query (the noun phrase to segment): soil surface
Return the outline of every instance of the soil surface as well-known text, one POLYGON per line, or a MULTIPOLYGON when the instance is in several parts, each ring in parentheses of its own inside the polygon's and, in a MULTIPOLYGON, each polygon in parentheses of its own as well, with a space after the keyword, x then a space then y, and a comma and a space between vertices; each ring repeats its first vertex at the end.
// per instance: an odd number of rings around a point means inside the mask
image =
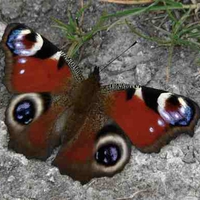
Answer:
MULTIPOLYGON (((5 64, 3 51, 0 48, 0 181, 0 199, 13 200, 27 200, 31 199, 44 200, 80 200, 84 199, 91 200, 97 199, 102 200, 142 199, 147 200, 196 200, 200 199, 200 127, 197 125, 194 137, 190 137, 183 134, 162 149, 160 153, 156 154, 144 154, 140 152, 133 147, 130 161, 122 172, 111 178, 104 178, 94 179, 85 186, 67 176, 61 175, 58 170, 49 163, 36 160, 28 160, 22 155, 7 149, 8 134, 4 121, 4 112, 9 100, 10 96, 2 82, 5 64)), ((84 74, 89 73, 94 66, 103 66, 119 54, 137 39, 138 43, 128 51, 116 60, 102 73, 101 77, 104 84, 121 82, 132 84, 139 84, 161 89, 187 96, 195 101, 200 105, 200 70, 197 64, 198 53, 188 49, 176 48, 173 56, 172 65, 170 68, 170 80, 166 83, 166 70, 168 55, 168 50, 155 44, 136 37, 130 31, 126 26, 118 26, 107 31, 102 32, 98 34, 89 42, 84 46, 81 60, 79 64, 84 74)), ((72 14, 76 13, 79 8, 79 1, 65 0, 39 0, 35 1, 21 0, 16 1, 12 0, 0 0, 0 39, 6 25, 12 22, 19 22, 24 23, 43 35, 55 44, 62 48, 66 41, 63 33, 58 29, 52 26, 56 24, 52 21, 52 17, 59 19, 67 23, 67 10, 70 10, 72 14)), ((129 6, 102 3, 93 1, 92 5, 85 14, 85 29, 90 28, 96 21, 103 11, 112 12, 129 8, 129 6)), ((133 23, 140 24, 140 18, 136 17, 131 19, 133 23)))

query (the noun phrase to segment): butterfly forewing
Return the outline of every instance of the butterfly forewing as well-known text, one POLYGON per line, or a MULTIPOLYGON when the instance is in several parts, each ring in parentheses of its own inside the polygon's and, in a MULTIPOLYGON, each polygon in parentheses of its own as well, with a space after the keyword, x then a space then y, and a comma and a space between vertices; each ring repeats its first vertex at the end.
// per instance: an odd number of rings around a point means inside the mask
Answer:
POLYGON ((146 87, 131 87, 124 90, 114 91, 112 95, 113 95, 113 105, 109 115, 113 118, 116 122, 124 131, 130 139, 134 145, 139 149, 144 152, 159 152, 162 146, 168 143, 171 139, 175 138, 178 134, 183 133, 187 133, 192 136, 194 132, 194 128, 199 118, 200 109, 196 103, 189 99, 185 97, 164 91, 146 87))
POLYGON ((45 38, 28 27, 22 24, 11 24, 7 26, 7 27, 3 36, 2 45, 6 55, 5 62, 6 62, 5 75, 4 81, 6 86, 9 91, 14 93, 33 92, 51 92, 57 93, 61 90, 66 90, 67 81, 71 76, 71 70, 76 67, 72 60, 65 55, 54 45, 45 38))

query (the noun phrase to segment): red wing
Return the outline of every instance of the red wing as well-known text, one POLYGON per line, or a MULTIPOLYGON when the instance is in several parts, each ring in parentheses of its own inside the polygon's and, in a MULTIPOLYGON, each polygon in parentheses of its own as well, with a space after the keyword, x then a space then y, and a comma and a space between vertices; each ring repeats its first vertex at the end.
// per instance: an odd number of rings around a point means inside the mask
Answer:
POLYGON ((5 60, 6 64, 5 73, 5 79, 4 81, 7 88, 10 92, 18 93, 33 92, 55 92, 66 89, 67 80, 71 77, 71 68, 76 68, 76 67, 72 60, 65 55, 55 46, 45 38, 28 27, 22 24, 11 24, 7 26, 7 27, 3 36, 2 45, 6 55, 5 60))
POLYGON ((114 99, 112 108, 109 114, 123 130, 132 142, 137 148, 144 152, 159 152, 162 146, 168 143, 171 139, 175 138, 178 134, 183 133, 187 133, 192 136, 193 134, 194 128, 199 118, 200 109, 196 103, 189 99, 183 96, 177 95, 164 91, 151 88, 143 87, 137 88, 130 88, 126 90, 116 91, 112 94, 114 99))
MULTIPOLYGON (((106 125, 98 132, 88 132, 88 130, 84 130, 79 133, 78 137, 66 142, 61 148, 54 161, 53 160, 53 165, 57 166, 62 174, 66 174, 73 178, 73 179, 78 180, 82 183, 87 183, 91 179, 95 177, 112 176, 116 173, 121 171, 129 160, 130 156, 131 146, 129 141, 120 129, 113 125, 106 125)), ((85 126, 88 127, 87 123, 85 126)))
POLYGON ((10 139, 9 140, 9 147, 19 153, 23 154, 29 158, 33 158, 46 159, 51 153, 54 147, 59 144, 60 140, 60 134, 61 130, 56 129, 57 118, 58 119, 66 108, 62 106, 61 102, 59 100, 54 102, 49 94, 41 93, 27 93, 14 96, 11 100, 6 111, 6 126, 7 124, 10 139))

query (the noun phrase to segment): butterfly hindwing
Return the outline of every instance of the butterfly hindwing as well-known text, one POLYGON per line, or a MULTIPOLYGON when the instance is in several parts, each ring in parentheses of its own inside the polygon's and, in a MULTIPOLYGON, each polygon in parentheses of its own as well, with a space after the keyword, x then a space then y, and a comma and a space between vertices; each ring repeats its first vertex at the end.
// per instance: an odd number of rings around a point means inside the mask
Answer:
POLYGON ((45 159, 50 155, 54 147, 58 145, 60 141, 60 134, 61 130, 56 129, 56 124, 58 119, 64 111, 67 108, 63 106, 63 97, 55 100, 53 98, 49 93, 26 93, 24 94, 15 95, 11 100, 6 111, 6 124, 8 128, 9 136, 9 148, 13 149, 19 153, 23 153, 26 157, 30 158, 34 158, 45 159))
MULTIPOLYGON (((6 56, 5 60, 6 64, 4 82, 6 86, 9 91, 14 93, 33 92, 58 92, 62 90, 66 89, 66 85, 67 81, 71 76, 71 70, 75 70, 76 66, 70 58, 65 55, 54 45, 45 38, 28 27, 23 24, 15 23, 7 26, 2 39, 2 45, 6 56)), ((78 74, 78 78, 82 79, 82 75, 78 74)))
MULTIPOLYGON (((117 173, 121 171, 130 159, 131 148, 131 144, 129 140, 119 128, 115 125, 111 124, 107 124, 102 127, 98 132, 91 132, 87 129, 81 131, 79 135, 71 140, 63 144, 53 163, 53 165, 57 166, 62 174, 66 174, 82 183, 87 183, 91 179, 95 177, 101 177, 106 176, 110 177, 117 173)), ((85 124, 86 128, 89 124, 85 124)))

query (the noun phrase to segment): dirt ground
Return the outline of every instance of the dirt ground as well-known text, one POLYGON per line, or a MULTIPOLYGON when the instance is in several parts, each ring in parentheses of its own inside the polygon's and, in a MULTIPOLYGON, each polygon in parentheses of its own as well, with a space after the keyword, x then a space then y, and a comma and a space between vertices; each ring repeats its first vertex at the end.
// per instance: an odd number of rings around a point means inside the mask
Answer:
MULTIPOLYGON (((57 168, 51 166, 49 162, 43 162, 36 160, 28 160, 22 155, 11 151, 7 149, 7 131, 4 122, 4 112, 10 96, 1 82, 3 76, 5 64, 3 51, 0 48, 0 199, 13 200, 67 200, 71 199, 76 200, 80 200, 84 199, 91 200, 110 200, 114 199, 119 200, 126 199, 143 200, 200 200, 200 128, 198 124, 193 138, 183 134, 162 149, 160 153, 156 154, 144 154, 140 152, 133 147, 130 161, 122 172, 111 178, 104 178, 94 179, 86 185, 82 185, 77 181, 72 180, 71 178, 60 174, 57 168)), ((176 48, 173 56, 172 65, 170 69, 170 80, 166 83, 166 68, 168 56, 168 52, 166 48, 160 47, 155 44, 136 37, 130 31, 126 26, 119 26, 106 32, 102 32, 96 35, 90 42, 85 45, 81 62, 79 64, 84 73, 87 74, 93 66, 103 66, 111 59, 115 57, 137 39, 138 43, 134 47, 112 63, 101 75, 102 81, 104 84, 122 82, 132 84, 139 84, 161 89, 184 95, 194 100, 200 105, 200 76, 198 76, 199 67, 196 61, 198 57, 198 53, 188 49, 176 48)), ((57 18, 67 23, 67 9, 70 9, 72 13, 75 13, 79 7, 79 1, 65 0, 39 0, 35 1, 21 0, 0 0, 0 39, 2 35, 6 24, 13 22, 19 22, 24 23, 36 30, 61 48, 65 42, 65 38, 61 31, 54 27, 52 17, 57 18)), ((86 27, 91 27, 103 11, 114 12, 127 8, 129 6, 102 3, 93 1, 92 5, 85 15, 85 21, 86 27)), ((139 25, 140 19, 137 17, 131 19, 139 25)))

